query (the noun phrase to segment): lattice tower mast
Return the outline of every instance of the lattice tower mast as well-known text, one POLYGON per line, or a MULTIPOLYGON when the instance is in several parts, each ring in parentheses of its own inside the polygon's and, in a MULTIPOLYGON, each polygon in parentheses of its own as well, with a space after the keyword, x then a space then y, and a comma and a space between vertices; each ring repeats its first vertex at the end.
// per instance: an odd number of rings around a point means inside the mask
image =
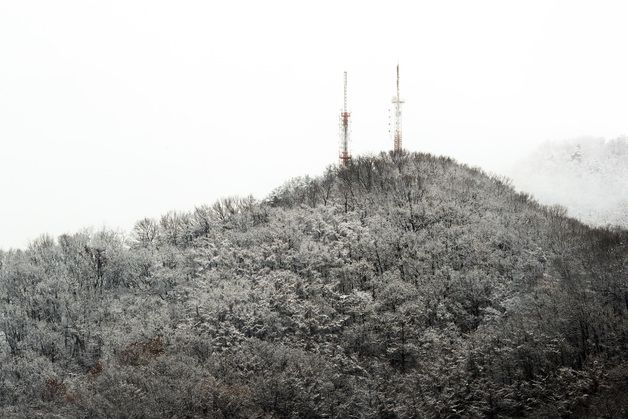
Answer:
POLYGON ((351 156, 349 150, 350 124, 350 113, 347 108, 347 73, 345 70, 344 75, 344 99, 343 108, 340 114, 340 145, 339 160, 341 166, 347 166, 351 160, 351 156))
POLYGON ((402 105, 404 102, 400 97, 400 86, 399 63, 397 66, 396 97, 393 97, 392 102, 394 106, 394 130, 393 134, 394 146, 393 148, 394 152, 400 152, 402 149, 402 105))

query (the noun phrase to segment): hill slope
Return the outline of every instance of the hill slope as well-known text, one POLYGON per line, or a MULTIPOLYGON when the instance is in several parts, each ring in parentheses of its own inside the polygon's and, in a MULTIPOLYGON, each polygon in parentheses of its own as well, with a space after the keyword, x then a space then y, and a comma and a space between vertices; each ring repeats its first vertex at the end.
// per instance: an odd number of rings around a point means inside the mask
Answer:
POLYGON ((140 220, 128 241, 108 231, 61 236, 55 240, 43 237, 26 250, 0 254, 0 292, 3 341, 0 345, 0 416, 33 416, 44 411, 67 416, 126 417, 359 417, 625 415, 628 330, 628 234, 624 231, 595 230, 565 216, 560 209, 543 207, 499 180, 446 159, 422 154, 383 155, 356 159, 349 169, 331 169, 318 179, 295 179, 274 192, 264 203, 246 199, 226 199, 188 213, 168 213, 159 220, 140 220))

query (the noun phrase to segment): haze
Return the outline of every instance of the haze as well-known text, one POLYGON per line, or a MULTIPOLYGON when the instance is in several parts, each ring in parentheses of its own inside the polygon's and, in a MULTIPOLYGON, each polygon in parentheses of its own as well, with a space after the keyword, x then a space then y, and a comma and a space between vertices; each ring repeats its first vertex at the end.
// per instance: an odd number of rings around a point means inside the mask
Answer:
POLYGON ((0 248, 21 247, 44 232, 55 235, 91 226, 128 230, 140 217, 156 217, 171 209, 186 210, 226 195, 252 195, 261 198, 291 177, 304 174, 317 175, 338 158, 338 112, 342 103, 342 71, 349 71, 349 107, 352 112, 352 154, 379 152, 393 147, 387 127, 397 61, 401 66, 401 89, 404 100, 404 148, 447 155, 497 173, 542 141, 588 135, 611 138, 628 133, 628 61, 626 51, 628 6, 619 1, 487 1, 391 2, 234 2, 92 1, 1 1, 0 12, 0 248))

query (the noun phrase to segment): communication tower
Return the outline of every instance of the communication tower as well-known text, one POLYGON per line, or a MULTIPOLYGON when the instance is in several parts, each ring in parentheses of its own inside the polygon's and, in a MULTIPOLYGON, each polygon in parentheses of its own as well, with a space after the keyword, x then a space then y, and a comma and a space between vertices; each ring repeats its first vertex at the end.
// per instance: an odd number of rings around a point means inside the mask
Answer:
POLYGON ((394 114, 394 126, 393 137, 394 145, 393 149, 395 153, 401 152, 402 148, 402 105, 404 102, 400 97, 400 84, 399 67, 399 63, 397 66, 396 93, 396 96, 391 100, 394 106, 393 110, 394 114))
POLYGON ((350 113, 347 109, 347 73, 345 70, 344 75, 344 99, 343 108, 340 114, 340 145, 339 158, 340 166, 347 166, 351 160, 351 156, 349 152, 350 121, 350 113))

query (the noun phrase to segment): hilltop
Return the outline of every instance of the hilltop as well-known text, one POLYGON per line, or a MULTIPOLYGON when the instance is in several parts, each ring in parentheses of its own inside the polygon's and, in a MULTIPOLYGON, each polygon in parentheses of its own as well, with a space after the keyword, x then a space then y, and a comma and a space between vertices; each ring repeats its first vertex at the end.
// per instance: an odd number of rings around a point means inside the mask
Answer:
POLYGON ((108 231, 39 238, 25 251, 0 252, 0 416, 58 415, 96 417, 415 417, 626 416, 628 323, 628 234, 625 230, 595 229, 567 216, 561 207, 546 207, 512 188, 508 182, 446 158, 416 153, 357 157, 348 168, 330 168, 321 177, 292 179, 260 203, 251 198, 228 198, 190 212, 171 212, 157 220, 141 219, 128 239, 108 231))

